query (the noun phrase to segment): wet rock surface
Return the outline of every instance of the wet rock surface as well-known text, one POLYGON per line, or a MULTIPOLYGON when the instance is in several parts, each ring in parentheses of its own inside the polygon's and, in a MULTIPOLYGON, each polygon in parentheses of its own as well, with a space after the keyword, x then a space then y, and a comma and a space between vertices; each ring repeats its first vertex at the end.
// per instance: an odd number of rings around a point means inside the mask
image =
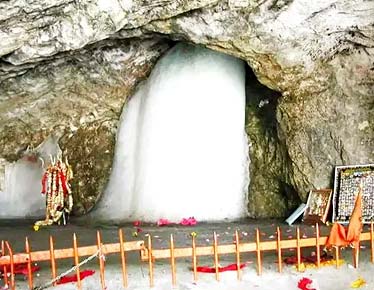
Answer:
POLYGON ((77 165, 86 185, 80 186, 77 179, 77 195, 88 201, 77 201, 76 214, 85 213, 99 197, 109 176, 117 121, 126 99, 139 81, 147 76, 158 57, 170 47, 170 40, 191 42, 244 59, 262 84, 280 93, 273 105, 275 113, 267 129, 259 130, 257 124, 262 122, 253 106, 248 108, 248 134, 252 136, 254 144, 251 151, 254 167, 251 173, 251 192, 249 199, 257 206, 249 209, 251 217, 279 216, 290 210, 299 200, 305 200, 309 189, 332 187, 332 173, 335 165, 364 163, 373 163, 374 113, 374 3, 370 1, 322 1, 317 3, 304 0, 278 1, 273 0, 261 1, 232 0, 228 1, 69 1, 63 0, 26 2, 14 0, 0 2, 0 170, 9 162, 16 161, 28 145, 35 147, 53 132, 62 138, 62 148, 77 165), (97 160, 88 156, 101 156, 103 149, 110 150, 97 160), (94 162, 99 168, 93 170, 94 162))

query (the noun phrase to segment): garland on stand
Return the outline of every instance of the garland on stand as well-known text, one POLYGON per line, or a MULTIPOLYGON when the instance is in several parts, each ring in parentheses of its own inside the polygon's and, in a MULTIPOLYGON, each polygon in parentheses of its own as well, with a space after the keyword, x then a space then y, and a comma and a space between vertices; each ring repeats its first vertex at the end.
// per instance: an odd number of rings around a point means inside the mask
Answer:
POLYGON ((59 224, 62 222, 65 226, 67 216, 69 215, 72 209, 73 205, 72 191, 71 190, 70 182, 73 177, 73 171, 67 160, 64 162, 60 159, 56 161, 51 158, 51 163, 48 167, 42 178, 42 189, 41 193, 46 195, 46 219, 44 220, 35 222, 34 228, 41 226, 51 225, 55 223, 59 224))

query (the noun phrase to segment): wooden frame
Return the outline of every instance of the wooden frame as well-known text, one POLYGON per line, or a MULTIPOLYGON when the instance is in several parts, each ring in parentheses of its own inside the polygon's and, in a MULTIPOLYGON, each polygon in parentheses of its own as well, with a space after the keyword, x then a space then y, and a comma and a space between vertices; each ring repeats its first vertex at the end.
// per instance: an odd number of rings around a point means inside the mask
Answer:
POLYGON ((333 208, 332 221, 345 224, 349 222, 349 219, 354 207, 356 194, 358 193, 360 184, 362 185, 362 219, 363 223, 367 224, 374 221, 374 164, 366 164, 364 165, 359 165, 337 166, 335 169, 335 174, 333 198, 333 208))
POLYGON ((321 189, 319 190, 311 190, 308 197, 307 203, 307 207, 304 213, 303 220, 304 222, 312 224, 319 223, 319 222, 326 223, 331 203, 332 193, 332 189, 321 189))
MULTIPOLYGON (((99 251, 100 255, 99 260, 100 267, 101 289, 106 290, 104 271, 105 264, 101 262, 101 255, 120 254, 122 263, 123 285, 127 289, 127 268, 124 256, 130 251, 139 251, 141 260, 148 261, 149 269, 149 286, 153 287, 155 283, 154 278, 154 268, 156 260, 169 258, 171 267, 171 285, 177 285, 176 262, 177 258, 191 258, 193 265, 193 280, 197 282, 197 258, 201 256, 212 256, 214 264, 216 281, 219 281, 219 255, 232 254, 235 258, 237 275, 237 279, 241 280, 240 257, 241 253, 255 253, 257 260, 257 274, 261 275, 263 270, 262 255, 264 251, 273 251, 278 261, 278 271, 282 273, 282 250, 295 248, 297 256, 297 269, 301 271, 301 252, 303 248, 316 248, 316 266, 319 267, 321 263, 320 250, 327 240, 328 236, 320 236, 318 222, 315 227, 316 232, 314 237, 305 238, 301 237, 299 226, 295 230, 296 238, 284 240, 280 228, 276 228, 277 238, 272 241, 260 241, 261 232, 257 228, 255 232, 255 241, 239 241, 238 231, 235 232, 235 242, 228 244, 219 245, 217 235, 213 232, 213 244, 206 246, 196 246, 196 238, 192 235, 192 245, 180 248, 175 247, 174 240, 171 234, 169 248, 157 249, 152 248, 152 236, 148 235, 148 247, 142 240, 125 242, 121 228, 119 232, 120 243, 108 244, 102 244, 100 232, 97 233, 98 240, 96 245, 79 247, 77 235, 73 234, 73 248, 55 249, 53 245, 53 238, 50 238, 50 250, 31 252, 31 245, 26 237, 25 244, 26 253, 14 253, 8 241, 2 241, 1 246, 0 267, 4 273, 4 283, 10 290, 16 290, 15 275, 15 264, 26 263, 30 266, 34 262, 50 260, 52 276, 56 275, 56 261, 60 259, 73 258, 76 265, 81 257, 93 255, 99 251)), ((370 241, 371 263, 374 263, 374 226, 372 222, 369 231, 360 233, 360 241, 370 241)), ((360 247, 353 249, 353 267, 358 267, 360 247)), ((30 290, 33 289, 33 274, 29 266, 27 278, 30 290)), ((340 250, 337 246, 335 253, 336 267, 339 268, 339 256, 340 250)), ((77 289, 82 290, 82 280, 76 284, 77 289)), ((77 278, 80 272, 77 268, 77 278)))

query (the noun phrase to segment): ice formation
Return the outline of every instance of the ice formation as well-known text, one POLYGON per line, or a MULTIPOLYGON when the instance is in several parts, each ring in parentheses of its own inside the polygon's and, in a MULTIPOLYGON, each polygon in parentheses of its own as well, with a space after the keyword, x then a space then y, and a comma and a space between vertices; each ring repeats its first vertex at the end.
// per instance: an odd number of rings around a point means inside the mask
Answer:
POLYGON ((173 222, 192 216, 199 220, 206 221, 241 218, 245 213, 246 197, 248 185, 248 168, 249 164, 247 139, 244 129, 245 121, 245 73, 244 64, 241 60, 200 47, 183 44, 178 44, 163 57, 159 61, 146 81, 139 86, 122 113, 117 139, 116 150, 111 177, 103 198, 94 214, 98 217, 113 220, 140 220, 154 222, 161 218, 166 218, 173 222))
POLYGON ((44 212, 43 207, 45 207, 45 199, 40 195, 41 187, 41 180, 43 172, 38 160, 29 159, 25 157, 12 164, 8 164, 5 169, 5 185, 3 191, 0 191, 0 218, 23 218, 28 216, 32 217, 41 216, 44 212))
POLYGON ((41 182, 44 171, 43 166, 45 167, 49 161, 50 156, 56 156, 62 153, 57 143, 57 140, 55 136, 49 136, 36 150, 26 151, 23 157, 16 162, 5 165, 5 183, 4 187, 0 193, 0 218, 22 218, 29 217, 35 218, 45 215, 45 196, 41 196, 41 182))

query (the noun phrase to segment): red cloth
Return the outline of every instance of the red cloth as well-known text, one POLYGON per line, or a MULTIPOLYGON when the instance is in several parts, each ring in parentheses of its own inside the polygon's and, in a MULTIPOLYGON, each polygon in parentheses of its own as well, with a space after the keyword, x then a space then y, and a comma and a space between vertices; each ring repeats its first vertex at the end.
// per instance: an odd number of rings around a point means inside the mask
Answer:
MULTIPOLYGON (((23 263, 21 264, 15 264, 14 267, 14 274, 21 274, 25 276, 29 275, 28 274, 27 263, 23 263)), ((40 270, 40 267, 38 266, 31 266, 31 272, 33 273, 40 270)), ((5 265, 7 273, 10 273, 11 270, 10 265, 5 265)), ((4 269, 3 265, 1 268, 0 266, 0 273, 3 274, 4 269)))
MULTIPOLYGON (((200 266, 197 267, 197 272, 210 273, 215 273, 216 271, 214 267, 200 266)), ((223 267, 218 267, 218 271, 220 272, 231 271, 236 271, 237 269, 237 264, 230 264, 230 265, 223 267)), ((240 265, 240 269, 244 268, 247 265, 244 263, 240 265)))
POLYGON ((311 287, 310 285, 313 281, 311 279, 304 277, 303 278, 299 280, 298 284, 298 288, 302 290, 317 290, 314 288, 309 288, 311 287))
MULTIPOLYGON (((66 276, 62 277, 57 283, 58 284, 63 284, 72 282, 76 282, 77 280, 77 276, 75 273, 74 275, 66 276)), ((80 280, 84 279, 84 278, 92 275, 96 272, 93 270, 82 270, 84 271, 80 271, 80 280)))
POLYGON ((350 218, 349 224, 347 229, 339 223, 334 223, 331 229, 330 234, 328 238, 326 243, 326 247, 336 246, 340 246, 345 247, 351 244, 355 248, 359 248, 360 236, 362 229, 362 190, 361 187, 357 196, 352 214, 350 218))

